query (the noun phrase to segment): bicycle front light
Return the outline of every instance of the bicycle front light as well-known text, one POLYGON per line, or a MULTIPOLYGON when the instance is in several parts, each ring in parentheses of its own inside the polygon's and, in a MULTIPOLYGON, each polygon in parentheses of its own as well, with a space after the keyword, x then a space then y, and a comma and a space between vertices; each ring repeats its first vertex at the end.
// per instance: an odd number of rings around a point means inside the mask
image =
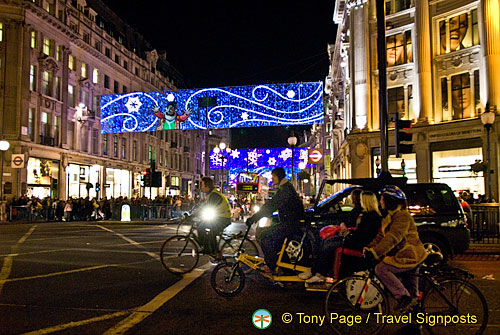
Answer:
POLYGON ((200 218, 204 221, 213 221, 216 217, 216 212, 214 208, 210 207, 207 207, 203 209, 201 213, 201 217, 200 218))
POLYGON ((259 211, 260 209, 260 207, 256 205, 256 206, 253 207, 253 209, 255 213, 259 211))

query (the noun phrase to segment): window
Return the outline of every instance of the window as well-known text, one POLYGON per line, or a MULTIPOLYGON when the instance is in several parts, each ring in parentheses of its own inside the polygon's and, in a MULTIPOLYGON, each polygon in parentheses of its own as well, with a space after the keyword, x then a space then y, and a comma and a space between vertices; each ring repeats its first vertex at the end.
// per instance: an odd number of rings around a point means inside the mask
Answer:
POLYGON ((107 149, 108 143, 107 138, 108 140, 108 134, 104 134, 102 138, 102 153, 103 155, 107 155, 107 149))
POLYGON ((152 147, 150 144, 148 147, 148 161, 151 161, 153 157, 153 154, 152 147))
POLYGON ((70 22, 70 29, 73 31, 78 34, 78 25, 76 23, 72 22, 70 22))
POLYGON ((28 127, 28 134, 31 140, 33 141, 34 137, 34 122, 35 108, 29 108, 29 112, 28 127))
POLYGON ((100 79, 100 73, 98 69, 96 68, 94 68, 93 71, 92 81, 94 84, 98 84, 100 79))
POLYGON ((90 34, 88 32, 84 32, 83 35, 83 41, 88 44, 90 44, 90 34))
POLYGON ((441 102, 442 114, 442 120, 445 121, 449 119, 447 116, 449 114, 448 109, 448 79, 446 78, 441 78, 441 96, 442 104, 441 102))
POLYGON ((92 132, 92 154, 97 155, 98 153, 98 131, 97 129, 93 129, 92 132))
POLYGON ((68 60, 68 68, 73 71, 77 70, 76 69, 76 64, 75 57, 71 55, 69 55, 68 60))
POLYGON ((30 44, 31 48, 35 49, 37 46, 37 33, 36 31, 32 31, 31 34, 31 42, 30 44))
POLYGON ((118 38, 118 42, 121 44, 123 44, 123 39, 120 35, 118 38))
POLYGON ((135 75, 138 76, 139 76, 139 70, 136 66, 135 68, 135 75))
POLYGON ((56 146, 59 142, 60 133, 60 129, 61 117, 59 116, 55 116, 54 121, 54 132, 55 144, 56 146))
POLYGON ((48 56, 53 56, 53 51, 54 41, 50 39, 46 38, 44 38, 43 45, 43 53, 48 56))
POLYGON ((110 49, 106 47, 105 50, 105 55, 110 58, 111 58, 111 51, 110 49))
POLYGON ((95 95, 93 97, 93 105, 92 109, 95 113, 97 118, 98 117, 100 116, 99 109, 100 108, 99 103, 99 96, 95 95))
POLYGON ((89 106, 89 93, 85 90, 82 89, 81 92, 81 101, 85 106, 89 106))
POLYGON ((45 10, 50 14, 55 15, 55 5, 54 1, 46 1, 45 4, 45 10))
POLYGON ((105 75, 104 76, 104 87, 107 89, 111 88, 110 87, 110 80, 109 76, 105 75))
POLYGON ((440 54, 443 54, 460 50, 479 44, 479 35, 478 24, 477 9, 473 9, 472 11, 460 14, 438 22, 439 27, 440 49, 440 54))
POLYGON ((159 157, 159 165, 161 166, 163 163, 163 152, 160 148, 159 157))
POLYGON ((124 138, 122 138, 121 156, 122 159, 126 159, 127 158, 126 151, 127 151, 126 148, 126 139, 124 138))
POLYGON ((475 105, 474 103, 475 110, 479 109, 480 107, 480 87, 479 74, 479 70, 475 70, 474 73, 474 95, 475 105))
POLYGON ((102 45, 100 41, 95 41, 94 46, 94 48, 100 52, 101 52, 102 48, 102 45))
POLYGON ((133 141, 133 149, 132 153, 133 161, 137 161, 137 141, 133 141))
POLYGON ((61 60, 62 62, 63 52, 63 47, 64 46, 61 45, 57 46, 56 59, 56 60, 60 62, 61 60))
POLYGON ((73 121, 69 121, 68 124, 68 144, 69 148, 73 149, 74 147, 74 142, 75 124, 73 121))
POLYGON ((115 79, 114 84, 114 93, 118 94, 119 92, 119 84, 115 79))
POLYGON ((61 77, 56 77, 56 89, 55 96, 57 100, 61 100, 61 92, 62 82, 61 77))
POLYGON ((386 37, 387 62, 387 66, 392 66, 409 63, 413 62, 412 54, 411 31, 407 31, 400 34, 393 35, 386 37))
POLYGON ((74 107, 75 105, 75 87, 72 85, 68 85, 68 103, 70 107, 74 107))
POLYGON ((167 167, 167 166, 168 161, 167 163, 168 153, 165 149, 164 160, 164 166, 167 167))
POLYGON ((87 64, 82 62, 81 65, 81 77, 84 78, 88 78, 88 66, 87 64))
POLYGON ((0 42, 3 41, 3 24, 4 23, 0 22, 0 42))
POLYGON ((49 133, 50 129, 48 126, 48 113, 44 112, 41 112, 41 122, 40 135, 43 136, 49 136, 49 133))
POLYGON ((31 91, 35 91, 36 89, 36 66, 32 65, 30 67, 30 89, 31 91))
POLYGON ((128 93, 128 89, 127 86, 123 85, 122 89, 122 93, 125 93, 123 94, 128 93))
POLYGON ((117 135, 113 135, 113 153, 114 157, 118 157, 118 137, 117 135))
POLYGON ((52 72, 44 71, 42 75, 42 93, 49 96, 52 96, 53 79, 53 75, 52 72))
POLYGON ((125 61, 124 60, 123 67, 128 70, 128 63, 129 62, 125 61))
POLYGON ((457 119, 470 118, 472 113, 471 89, 470 88, 470 77, 469 73, 465 73, 457 75, 451 77, 452 97, 453 119, 457 119))
POLYGON ((120 64, 120 57, 119 56, 115 54, 115 62, 118 64, 120 64))
POLYGON ((89 142, 88 134, 88 130, 87 126, 83 125, 81 129, 81 150, 84 152, 88 152, 88 140, 89 142))
POLYGON ((396 13, 410 8, 414 6, 414 1, 412 0, 385 0, 386 8, 386 15, 388 15, 396 13))

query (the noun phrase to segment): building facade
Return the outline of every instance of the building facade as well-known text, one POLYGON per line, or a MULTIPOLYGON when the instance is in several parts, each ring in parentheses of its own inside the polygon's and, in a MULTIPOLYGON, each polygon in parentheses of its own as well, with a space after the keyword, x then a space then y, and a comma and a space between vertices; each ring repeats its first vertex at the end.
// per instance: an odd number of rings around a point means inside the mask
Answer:
MULTIPOLYGON (((400 119, 412 121, 412 151, 396 159, 392 149, 388 164, 393 175, 405 175, 413 182, 445 182, 456 191, 466 190, 476 195, 486 194, 491 187, 492 197, 498 201, 498 117, 492 128, 490 144, 480 117, 487 104, 494 110, 500 107, 500 82, 493 79, 500 69, 500 26, 498 22, 499 8, 498 0, 459 0, 455 1, 437 0, 385 0, 386 21, 387 91, 389 118, 397 112, 400 119), (485 163, 488 149, 491 153, 491 184, 486 182, 482 172, 475 172, 470 166, 476 162, 485 163)), ((334 125, 331 134, 331 173, 335 178, 364 177, 375 176, 380 168, 380 154, 376 1, 340 1, 335 2, 334 20, 338 25, 336 44, 329 47, 331 64, 325 86, 329 92, 329 104, 334 125)), ((394 147, 393 124, 389 119, 390 138, 389 145, 394 147)))
POLYGON ((143 91, 174 90, 184 85, 182 76, 168 62, 164 53, 158 52, 137 32, 123 21, 100 0, 35 0, 31 1, 12 0, 0 2, 0 138, 10 142, 10 149, 6 152, 3 179, 4 195, 8 198, 23 195, 66 199, 68 197, 129 197, 192 193, 204 169, 203 159, 204 133, 197 131, 157 131, 145 133, 101 134, 99 100, 101 95, 143 91), (150 165, 151 160, 156 162, 156 170, 162 172, 161 188, 143 188, 141 175, 150 165), (24 168, 18 168, 14 162, 23 161, 24 168))

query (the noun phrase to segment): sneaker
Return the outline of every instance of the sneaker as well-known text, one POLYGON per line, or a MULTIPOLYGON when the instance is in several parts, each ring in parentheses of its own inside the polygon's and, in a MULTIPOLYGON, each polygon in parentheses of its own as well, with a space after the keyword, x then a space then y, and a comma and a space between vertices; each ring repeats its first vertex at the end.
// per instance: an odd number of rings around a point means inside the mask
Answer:
POLYGON ((298 277, 303 280, 306 280, 312 277, 313 276, 310 270, 309 270, 305 272, 303 272, 298 274, 298 277))
POLYGON ((402 296, 398 301, 398 303, 395 308, 396 311, 404 311, 408 309, 412 304, 413 299, 409 296, 405 295, 406 296, 402 296))
POLYGON ((323 283, 325 281, 325 277, 319 273, 315 273, 317 274, 315 275, 310 278, 306 280, 306 283, 311 284, 319 283, 323 283))

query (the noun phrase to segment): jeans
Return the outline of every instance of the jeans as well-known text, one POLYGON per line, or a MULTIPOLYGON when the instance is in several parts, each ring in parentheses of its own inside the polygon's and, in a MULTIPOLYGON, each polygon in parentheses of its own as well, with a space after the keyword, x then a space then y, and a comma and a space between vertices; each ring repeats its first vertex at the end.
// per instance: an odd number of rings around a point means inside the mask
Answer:
POLYGON ((311 272, 313 274, 319 273, 325 276, 332 270, 335 250, 340 247, 342 247, 343 241, 342 237, 337 235, 326 239, 322 241, 320 249, 316 259, 312 267, 311 272))
POLYGON ((226 227, 231 224, 231 219, 221 218, 216 223, 210 222, 211 223, 200 222, 197 227, 198 233, 198 239, 205 253, 215 255, 218 250, 216 237, 221 234, 226 227))
POLYGON ((418 293, 418 277, 411 274, 418 274, 419 272, 420 264, 412 268, 400 268, 381 262, 375 266, 375 272, 377 276, 398 301, 403 296, 417 297, 418 293), (404 284, 398 278, 395 274, 401 274, 404 284))
POLYGON ((298 233, 300 233, 300 231, 279 224, 266 228, 268 229, 263 230, 258 239, 258 241, 261 246, 266 264, 273 272, 277 265, 276 265, 278 258, 278 253, 281 249, 284 239, 292 237, 298 233))

